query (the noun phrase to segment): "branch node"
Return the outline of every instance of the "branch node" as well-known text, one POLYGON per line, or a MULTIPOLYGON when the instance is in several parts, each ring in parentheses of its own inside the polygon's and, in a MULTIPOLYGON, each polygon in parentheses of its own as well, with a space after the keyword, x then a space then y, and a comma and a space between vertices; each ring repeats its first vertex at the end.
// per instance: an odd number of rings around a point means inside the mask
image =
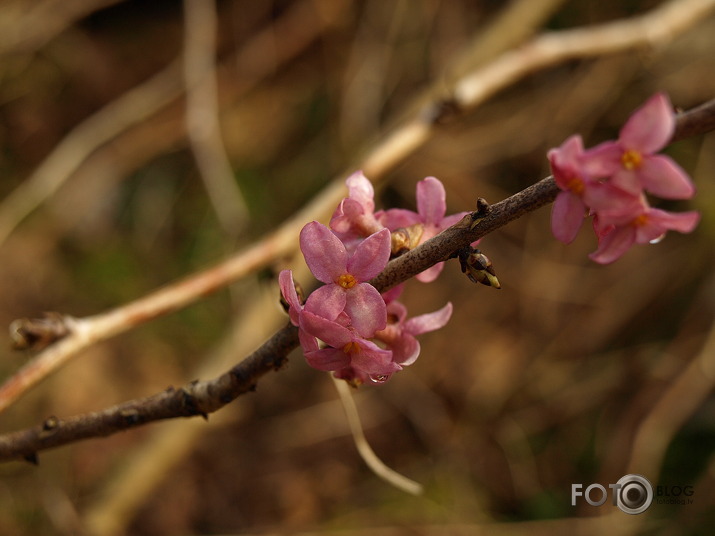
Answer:
POLYGON ((57 431, 61 424, 61 422, 59 418, 55 416, 50 416, 43 422, 41 430, 38 436, 41 440, 51 436, 57 431))
POLYGON ((478 198, 476 203, 477 207, 475 211, 471 214, 471 218, 472 222, 470 226, 470 230, 474 230, 477 225, 491 212, 491 207, 485 199, 480 197, 478 198))

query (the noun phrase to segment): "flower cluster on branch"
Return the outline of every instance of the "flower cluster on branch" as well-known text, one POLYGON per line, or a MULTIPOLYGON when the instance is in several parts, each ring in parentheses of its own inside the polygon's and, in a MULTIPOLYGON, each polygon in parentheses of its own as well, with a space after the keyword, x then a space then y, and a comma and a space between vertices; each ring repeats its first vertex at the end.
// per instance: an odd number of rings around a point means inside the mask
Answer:
MULTIPOLYGON (((442 328, 448 321, 453 310, 450 302, 437 311, 408 319, 406 307, 397 300, 404 288, 400 285, 382 294, 368 282, 383 271, 390 258, 411 249, 462 219, 466 212, 446 216, 446 195, 442 183, 434 177, 428 177, 417 184, 417 212, 404 209, 392 209, 375 212, 374 191, 371 182, 359 171, 347 179, 349 195, 340 202, 331 219, 329 228, 315 221, 305 225, 300 234, 300 247, 311 273, 325 285, 313 292, 303 304, 297 294, 291 270, 283 270, 279 276, 281 292, 288 305, 291 322, 299 328, 301 346, 308 363, 318 370, 333 371, 335 376, 357 386, 367 381, 382 383, 404 367, 415 362, 421 350, 416 335, 442 328)), ((442 271, 442 262, 415 276, 422 282, 432 282, 442 271)))
POLYGON ((695 194, 695 188, 687 174, 668 156, 655 153, 663 148, 672 138, 675 130, 676 118, 667 95, 659 92, 632 114, 620 131, 618 140, 605 142, 586 151, 579 135, 570 136, 560 147, 549 151, 548 156, 555 181, 561 190, 554 203, 552 211, 552 230, 556 238, 566 243, 573 241, 582 225, 585 215, 593 215, 593 227, 598 240, 598 249, 589 256, 592 260, 604 264, 615 261, 633 245, 660 241, 669 229, 685 233, 692 232, 699 220, 698 212, 673 213, 650 206, 646 193, 668 199, 689 199, 695 194))

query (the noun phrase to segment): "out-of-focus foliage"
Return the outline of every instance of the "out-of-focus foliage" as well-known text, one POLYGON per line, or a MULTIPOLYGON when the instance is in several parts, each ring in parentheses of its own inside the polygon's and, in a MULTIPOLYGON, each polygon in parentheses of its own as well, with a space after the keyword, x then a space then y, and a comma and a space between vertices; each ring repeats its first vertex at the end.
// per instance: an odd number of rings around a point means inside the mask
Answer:
MULTIPOLYGON (((494 263, 502 290, 470 284, 453 260, 436 284, 410 283, 406 298, 413 315, 435 310, 450 300, 455 305, 452 321, 442 330, 421 336, 422 353, 417 363, 381 387, 365 386, 356 394, 370 444, 388 465, 426 485, 424 497, 409 497, 379 481, 358 458, 329 377, 307 367, 297 351, 286 369, 262 380, 256 391, 212 418, 179 456, 156 449, 156 459, 174 458, 156 476, 140 471, 133 485, 115 485, 170 428, 159 425, 42 453, 39 467, 13 463, 0 466, 0 534, 74 534, 97 518, 117 520, 135 535, 364 529, 374 527, 423 527, 425 535, 447 525, 593 516, 613 507, 570 506, 571 483, 614 482, 628 471, 638 427, 701 349, 713 321, 715 238, 715 138, 711 135, 676 143, 667 150, 693 177, 700 192, 692 204, 667 203, 668 209, 698 208, 704 218, 693 235, 670 235, 660 245, 636 248, 612 266, 596 266, 585 257, 596 245, 588 232, 567 247, 550 237, 548 208, 540 210, 485 238, 480 247, 494 263)), ((0 251, 0 325, 48 310, 87 316, 130 301, 167 282, 211 264, 272 229, 304 205, 337 174, 359 164, 363 151, 408 109, 411 101, 449 72, 460 51, 489 26, 506 1, 269 1, 223 0, 219 2, 218 68, 222 129, 236 180, 249 208, 250 222, 237 240, 225 238, 187 145, 182 99, 170 103, 98 148, 51 198, 19 225, 0 251)), ((667 91, 676 107, 689 108, 715 95, 714 19, 710 18, 662 48, 573 62, 537 73, 509 88, 465 117, 440 128, 425 147, 392 172, 378 194, 378 207, 413 204, 415 181, 432 174, 446 185, 450 213, 473 209, 477 196, 495 202, 547 175, 546 151, 578 131, 590 146, 613 136, 631 112, 657 90, 667 91)), ((184 43, 181 2, 43 2, 69 6, 64 23, 39 26, 40 39, 18 41, 12 32, 34 21, 25 1, 7 2, 0 13, 0 118, 0 195, 9 195, 78 124, 176 59, 184 43)), ((263 291, 278 295, 276 281, 257 276, 186 309, 89 349, 2 415, 2 432, 31 425, 51 414, 61 416, 91 411, 190 381, 249 304, 263 291)), ((714 526, 715 402, 711 399, 694 408, 684 395, 687 424, 675 434, 662 466, 647 476, 653 483, 695 486, 694 505, 653 505, 646 514, 649 528, 670 534, 703 533, 714 526)), ((606 21, 646 11, 658 1, 567 1, 544 26, 553 30, 606 21)), ((31 355, 0 350, 0 374, 6 378, 31 355)), ((523 526, 524 532, 573 533, 568 524, 523 526)), ((253 315, 240 321, 257 329, 266 319, 253 315)))

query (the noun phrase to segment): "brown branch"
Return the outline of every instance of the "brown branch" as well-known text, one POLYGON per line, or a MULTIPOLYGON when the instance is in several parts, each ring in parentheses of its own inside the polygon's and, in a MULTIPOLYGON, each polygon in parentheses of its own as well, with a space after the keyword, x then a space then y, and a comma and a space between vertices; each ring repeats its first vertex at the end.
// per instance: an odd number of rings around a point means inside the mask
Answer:
MULTIPOLYGON (((0 461, 22 458, 36 462, 38 451, 63 445, 82 439, 105 436, 154 421, 179 417, 206 416, 227 404, 242 394, 255 389, 258 379, 272 370, 278 370, 284 365, 290 352, 298 346, 297 328, 289 324, 277 332, 257 350, 227 372, 212 380, 192 382, 178 389, 170 388, 165 391, 146 398, 134 400, 97 412, 77 416, 64 420, 51 417, 35 427, 0 436, 0 461)), ((412 277, 430 266, 450 258, 459 249, 516 219, 553 201, 559 190, 552 177, 547 177, 522 191, 489 207, 485 213, 475 212, 422 245, 391 261, 383 272, 370 282, 379 290, 383 291, 412 277), (481 218, 476 225, 472 225, 475 218, 481 218)), ((684 139, 686 131, 689 135, 698 135, 713 129, 712 117, 715 104, 713 100, 703 105, 677 116, 676 130, 673 139, 684 139)))

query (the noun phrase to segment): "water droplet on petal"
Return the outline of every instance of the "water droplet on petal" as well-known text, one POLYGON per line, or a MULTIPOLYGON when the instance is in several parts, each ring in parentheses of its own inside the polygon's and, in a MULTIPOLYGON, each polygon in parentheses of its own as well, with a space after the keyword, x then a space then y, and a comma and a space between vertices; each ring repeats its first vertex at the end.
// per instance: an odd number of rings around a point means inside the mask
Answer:
POLYGON ((664 233, 659 236, 649 241, 650 244, 656 244, 662 241, 665 236, 666 233, 664 233))
POLYGON ((369 376, 370 380, 374 383, 382 383, 386 382, 389 378, 389 376, 388 375, 378 374, 374 374, 376 375, 371 375, 369 376))

